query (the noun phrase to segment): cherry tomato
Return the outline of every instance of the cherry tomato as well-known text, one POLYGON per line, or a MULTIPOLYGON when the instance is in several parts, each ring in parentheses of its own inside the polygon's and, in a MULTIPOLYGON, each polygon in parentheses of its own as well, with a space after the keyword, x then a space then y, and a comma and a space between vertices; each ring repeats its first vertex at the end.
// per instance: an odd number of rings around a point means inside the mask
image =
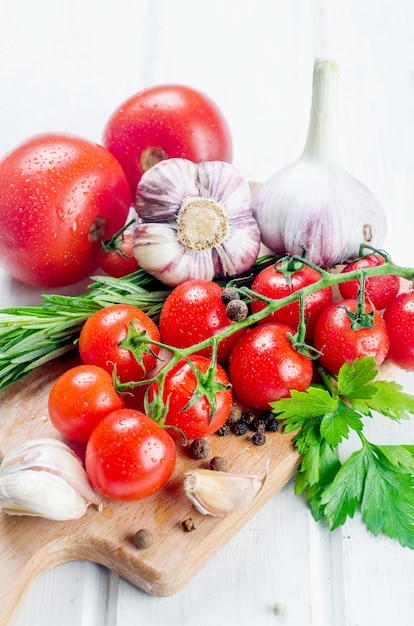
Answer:
MULTIPOLYGON (((354 359, 372 355, 378 367, 384 361, 387 355, 389 346, 389 338, 386 326, 383 318, 379 312, 375 310, 373 314, 374 326, 370 328, 351 329, 352 321, 347 312, 355 313, 357 306, 357 300, 350 299, 337 302, 333 304, 322 313, 317 322, 314 334, 313 343, 316 349, 322 352, 318 362, 333 374, 337 375, 342 365, 346 362, 350 364, 354 359)), ((372 313, 372 307, 366 303, 366 313, 372 313)))
POLYGON ((150 317, 139 308, 129 305, 114 304, 99 310, 90 316, 81 329, 78 346, 80 355, 83 363, 98 365, 112 374, 115 365, 117 376, 121 382, 136 381, 142 380, 150 370, 154 367, 159 350, 158 346, 150 346, 150 350, 140 353, 138 361, 130 349, 119 345, 128 335, 129 327, 131 323, 138 332, 146 331, 150 340, 159 341, 160 337, 158 329, 150 317))
POLYGON ((125 233, 120 239, 118 243, 112 247, 102 246, 101 247, 98 254, 98 261, 99 265, 104 272, 113 277, 117 278, 125 276, 139 269, 138 264, 133 254, 133 235, 130 233, 125 233))
MULTIPOLYGON (((400 288, 400 277, 393 275, 384 275, 382 276, 376 276, 367 278, 365 282, 365 297, 377 310, 382 310, 398 295, 400 288)), ((384 257, 378 254, 372 254, 354 261, 348 264, 342 269, 342 273, 346 273, 358 269, 368 268, 382 265, 385 261, 384 257)), ((356 280, 339 284, 339 290, 343 299, 357 299, 360 281, 356 280)))
POLYGON ((101 240, 109 238, 123 226, 127 218, 131 203, 128 183, 118 162, 105 148, 81 138, 66 135, 44 134, 28 140, 5 157, 0 163, 0 265, 15 278, 29 284, 50 287, 72 284, 88 276, 97 266, 97 254, 101 240))
POLYGON ((388 353, 388 359, 399 367, 410 372, 414 370, 414 291, 407 291, 409 292, 399 294, 387 307, 384 312, 384 318, 388 331, 390 341, 390 345, 388 353))
POLYGON ((124 402, 121 396, 116 392, 111 375, 105 369, 92 365, 80 365, 69 369, 57 379, 50 392, 48 400, 48 410, 51 421, 59 432, 70 439, 83 442, 87 441, 92 431, 102 418, 113 411, 124 407, 124 402))
MULTIPOLYGON (((218 284, 208 280, 195 279, 186 281, 174 288, 165 301, 160 314, 159 327, 163 343, 179 348, 186 348, 198 343, 229 327, 231 322, 226 313, 226 307, 221 298, 223 290, 218 284)), ((227 360, 234 346, 239 338, 245 331, 240 330, 219 342, 216 361, 221 362, 227 360)), ((210 358, 212 354, 212 348, 205 348, 198 353, 210 358)))
MULTIPOLYGON (((172 426, 179 429, 184 435, 189 440, 207 436, 217 431, 227 421, 232 405, 232 393, 230 388, 217 390, 215 394, 216 406, 213 416, 211 416, 211 405, 206 395, 202 395, 197 401, 185 410, 186 405, 190 402, 196 388, 196 377, 187 361, 183 358, 166 374, 162 398, 167 408, 167 412, 165 420, 165 427, 172 426)), ((208 358, 198 355, 193 355, 188 358, 202 375, 207 373, 211 362, 208 358)), ((214 383, 226 386, 231 386, 224 370, 220 365, 216 365, 216 371, 214 377, 214 383)), ((157 383, 152 383, 149 392, 150 402, 157 393, 159 388, 157 383)), ((171 435, 180 436, 176 431, 169 429, 171 435)))
POLYGON ((128 501, 142 499, 156 492, 168 481, 175 467, 176 450, 174 442, 165 430, 143 413, 130 409, 119 409, 106 416, 93 431, 86 446, 85 459, 86 472, 91 483, 102 495, 112 499, 128 501))
POLYGON ((103 143, 122 165, 130 185, 131 195, 134 200, 138 183, 143 173, 160 160, 175 157, 185 158, 197 163, 214 160, 232 162, 232 142, 229 128, 222 114, 212 100, 202 93, 186 86, 172 84, 150 87, 132 96, 119 106, 109 119, 104 131, 103 143))
MULTIPOLYGON (((286 297, 306 286, 316 282, 322 277, 316 270, 306 265, 287 275, 281 271, 283 264, 279 262, 276 267, 270 266, 261 271, 254 280, 251 287, 257 293, 276 300, 286 297)), ((328 287, 317 291, 307 296, 304 303, 304 315, 307 320, 306 331, 306 339, 312 338, 316 322, 320 314, 332 301, 332 289, 328 287)), ((284 324, 295 330, 299 327, 300 315, 299 302, 295 302, 289 305, 285 306, 263 319, 260 323, 274 322, 284 324)), ((262 310, 267 305, 262 301, 258 300, 251 303, 251 309, 253 313, 262 310)))
POLYGON ((244 336, 240 338, 232 352, 229 362, 229 375, 234 393, 244 402, 254 408, 262 410, 269 409, 269 403, 290 395, 292 389, 303 391, 307 389, 311 383, 313 371, 312 360, 298 353, 293 347, 288 337, 288 333, 292 333, 292 329, 284 324, 274 323, 260 325, 249 330, 244 336))

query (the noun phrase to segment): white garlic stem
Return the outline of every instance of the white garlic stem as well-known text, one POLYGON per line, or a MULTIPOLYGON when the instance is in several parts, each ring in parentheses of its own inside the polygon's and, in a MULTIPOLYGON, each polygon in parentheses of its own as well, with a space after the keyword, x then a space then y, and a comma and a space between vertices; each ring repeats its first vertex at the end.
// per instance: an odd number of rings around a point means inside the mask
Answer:
POLYGON ((310 158, 328 162, 337 159, 337 121, 338 99, 338 80, 339 72, 337 64, 333 61, 316 59, 314 63, 312 97, 309 125, 307 138, 302 155, 303 158, 310 158))
POLYGON ((72 450, 64 443, 55 439, 43 438, 26 441, 6 454, 0 466, 0 508, 8 514, 39 516, 54 520, 64 520, 77 519, 84 515, 89 505, 93 504, 100 508, 99 496, 92 488, 82 464, 72 450))

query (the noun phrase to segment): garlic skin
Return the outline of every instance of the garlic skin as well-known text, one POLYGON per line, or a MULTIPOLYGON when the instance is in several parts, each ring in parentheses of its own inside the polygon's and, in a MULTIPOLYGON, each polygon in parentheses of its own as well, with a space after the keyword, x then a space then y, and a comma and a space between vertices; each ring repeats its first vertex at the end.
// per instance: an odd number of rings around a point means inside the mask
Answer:
POLYGON ((144 173, 137 188, 136 208, 140 221, 134 232, 134 255, 140 267, 165 284, 173 287, 189 279, 208 279, 235 276, 248 270, 258 258, 261 238, 259 228, 252 212, 253 200, 249 184, 235 167, 227 163, 215 161, 196 164, 186 159, 173 158, 159 162, 144 173))
POLYGON ((376 247, 381 246, 385 238, 387 227, 385 212, 378 200, 365 185, 346 171, 337 159, 337 130, 338 68, 335 62, 316 59, 314 64, 312 102, 307 140, 301 157, 272 176, 258 191, 254 207, 254 214, 261 230, 263 243, 276 255, 301 255, 306 249, 306 259, 323 268, 329 268, 346 259, 358 257, 361 243, 376 247))
POLYGON ((100 499, 91 486, 81 462, 71 449, 61 441, 50 438, 41 438, 27 441, 6 454, 0 465, 0 507, 7 514, 37 516, 57 521, 78 519, 84 515, 89 505, 93 504, 100 508, 100 499))
POLYGON ((203 469, 195 469, 186 473, 184 481, 184 489, 187 496, 201 514, 219 517, 224 516, 248 505, 262 488, 267 476, 267 469, 265 476, 235 474, 219 471, 203 469))

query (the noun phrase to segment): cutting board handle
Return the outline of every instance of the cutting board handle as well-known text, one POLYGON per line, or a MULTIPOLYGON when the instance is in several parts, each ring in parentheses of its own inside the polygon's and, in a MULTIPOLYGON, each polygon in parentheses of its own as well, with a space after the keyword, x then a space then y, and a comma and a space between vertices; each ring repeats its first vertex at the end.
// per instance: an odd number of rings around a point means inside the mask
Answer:
POLYGON ((17 618, 20 606, 29 591, 37 580, 52 567, 65 561, 64 553, 60 545, 62 539, 59 535, 59 526, 53 525, 47 526, 47 521, 39 518, 23 517, 10 516, 4 513, 0 513, 2 520, 2 533, 0 539, 1 564, 0 573, 0 626, 11 626, 17 618), (55 534, 50 533, 52 526, 55 534), (18 518, 19 523, 15 524, 18 518))

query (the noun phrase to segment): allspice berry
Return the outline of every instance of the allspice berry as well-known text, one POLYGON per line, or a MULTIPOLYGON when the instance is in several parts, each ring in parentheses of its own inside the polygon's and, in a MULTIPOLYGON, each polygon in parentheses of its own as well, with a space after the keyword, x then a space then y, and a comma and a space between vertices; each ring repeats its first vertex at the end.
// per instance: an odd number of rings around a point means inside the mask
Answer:
POLYGON ((142 549, 147 548, 153 543, 153 536, 147 529, 141 529, 135 533, 133 540, 135 545, 138 549, 142 549))
POLYGON ((216 456, 211 459, 210 464, 210 469, 215 471, 219 471, 226 472, 228 469, 228 464, 227 460, 223 457, 219 456, 216 456))
POLYGON ((203 438, 199 438, 201 439, 196 439, 192 441, 191 446, 191 452, 195 458, 200 459, 206 458, 210 454, 211 450, 210 446, 207 440, 203 438))

